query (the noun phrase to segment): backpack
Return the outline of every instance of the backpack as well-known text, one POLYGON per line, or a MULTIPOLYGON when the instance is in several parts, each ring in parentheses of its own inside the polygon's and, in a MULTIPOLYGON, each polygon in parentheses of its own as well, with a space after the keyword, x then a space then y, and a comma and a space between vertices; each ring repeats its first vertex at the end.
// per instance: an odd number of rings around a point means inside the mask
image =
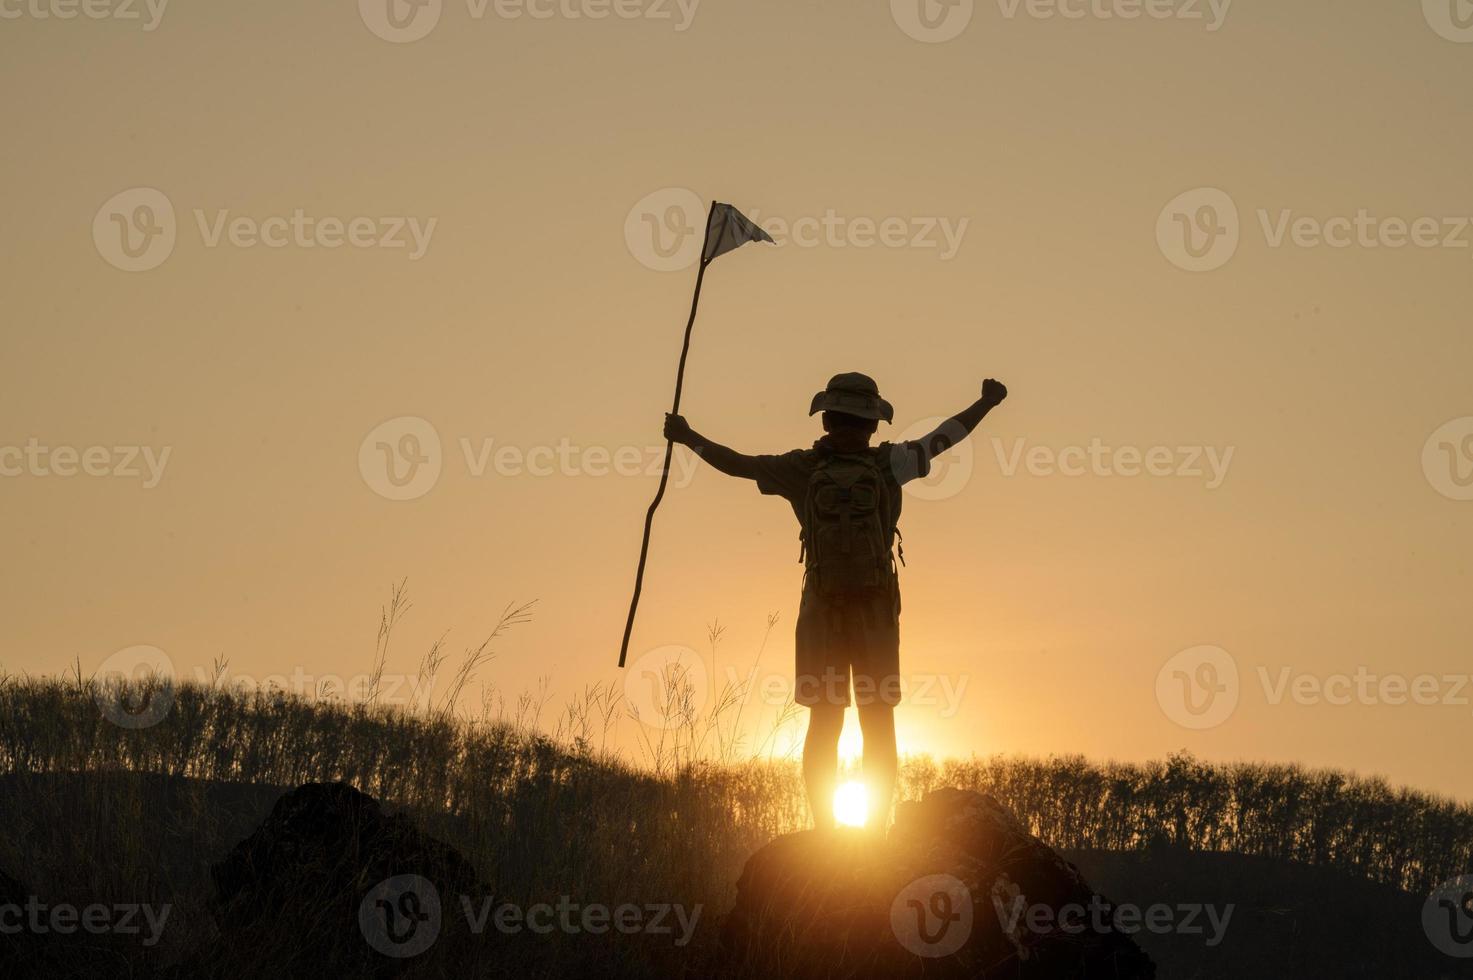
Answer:
POLYGON ((809 479, 802 513, 801 558, 805 565, 805 586, 825 596, 855 595, 888 592, 896 588, 896 569, 890 546, 899 533, 892 511, 892 502, 880 461, 881 453, 872 450, 860 453, 822 453, 809 479))

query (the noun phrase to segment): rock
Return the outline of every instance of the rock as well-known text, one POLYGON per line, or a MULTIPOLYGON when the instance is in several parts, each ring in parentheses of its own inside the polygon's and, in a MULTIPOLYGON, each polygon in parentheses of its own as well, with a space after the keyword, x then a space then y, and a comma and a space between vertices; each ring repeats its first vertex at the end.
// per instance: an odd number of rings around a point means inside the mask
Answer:
POLYGON ((871 974, 894 959, 899 946, 876 942, 889 934, 889 905, 902 872, 898 866, 886 867, 886 852, 865 835, 854 831, 805 831, 776 838, 749 857, 738 883, 736 903, 731 913, 722 920, 720 942, 723 964, 741 973, 808 976, 871 974))
POLYGON ((344 783, 304 785, 281 796, 262 825, 210 870, 217 895, 211 909, 223 940, 213 962, 200 965, 202 973, 227 974, 244 962, 252 964, 251 975, 389 978, 428 959, 463 958, 480 937, 470 936, 467 917, 461 911, 462 897, 478 903, 486 894, 469 862, 450 846, 420 832, 405 816, 386 816, 376 800, 344 783))
POLYGON ((751 856, 740 879, 735 907, 722 922, 720 948, 723 970, 769 970, 801 977, 886 975, 1003 978, 1108 978, 1112 980, 1150 980, 1155 967, 1130 937, 1112 927, 1109 902, 1094 892, 1076 869, 1027 832, 1009 811, 988 795, 949 789, 930 794, 922 802, 902 804, 887 841, 859 831, 803 832, 779 837, 751 856))
POLYGON ((1008 810, 988 795, 943 788, 919 802, 901 805, 890 843, 903 854, 908 873, 951 876, 964 884, 971 903, 974 924, 967 944, 955 955, 991 976, 995 972, 1033 977, 1154 978, 1154 965, 1132 939, 1112 925, 1113 904, 1091 888, 1077 868, 1027 832, 1008 810))

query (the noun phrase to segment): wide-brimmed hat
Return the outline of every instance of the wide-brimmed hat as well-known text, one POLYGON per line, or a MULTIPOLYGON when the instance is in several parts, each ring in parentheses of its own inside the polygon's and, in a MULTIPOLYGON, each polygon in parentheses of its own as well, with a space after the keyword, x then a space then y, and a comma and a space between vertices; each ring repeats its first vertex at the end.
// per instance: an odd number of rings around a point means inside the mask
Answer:
POLYGON ((810 416, 823 411, 832 411, 869 419, 893 422, 893 406, 880 396, 877 384, 872 378, 861 373, 852 372, 835 375, 828 383, 827 387, 814 396, 810 409, 810 416))

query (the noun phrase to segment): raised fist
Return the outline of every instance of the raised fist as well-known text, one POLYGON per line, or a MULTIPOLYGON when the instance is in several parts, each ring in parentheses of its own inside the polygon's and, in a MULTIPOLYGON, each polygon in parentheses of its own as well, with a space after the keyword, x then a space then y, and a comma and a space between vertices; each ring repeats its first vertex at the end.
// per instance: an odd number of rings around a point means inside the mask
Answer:
POLYGON ((1008 395, 1007 387, 997 380, 988 378, 984 382, 982 388, 982 399, 994 405, 1002 402, 1008 395))

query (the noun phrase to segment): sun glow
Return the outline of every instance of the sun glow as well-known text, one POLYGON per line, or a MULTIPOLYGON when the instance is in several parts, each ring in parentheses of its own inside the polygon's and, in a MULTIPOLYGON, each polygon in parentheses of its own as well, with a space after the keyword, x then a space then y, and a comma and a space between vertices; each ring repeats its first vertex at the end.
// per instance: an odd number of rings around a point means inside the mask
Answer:
POLYGON ((863 783, 853 781, 841 785, 836 791, 834 797, 834 812, 836 821, 840 826, 864 827, 868 816, 868 792, 863 783))
POLYGON ((842 729, 838 748, 840 762, 844 765, 850 765, 858 762, 862 759, 863 751, 862 735, 859 729, 857 720, 849 720, 842 729))

